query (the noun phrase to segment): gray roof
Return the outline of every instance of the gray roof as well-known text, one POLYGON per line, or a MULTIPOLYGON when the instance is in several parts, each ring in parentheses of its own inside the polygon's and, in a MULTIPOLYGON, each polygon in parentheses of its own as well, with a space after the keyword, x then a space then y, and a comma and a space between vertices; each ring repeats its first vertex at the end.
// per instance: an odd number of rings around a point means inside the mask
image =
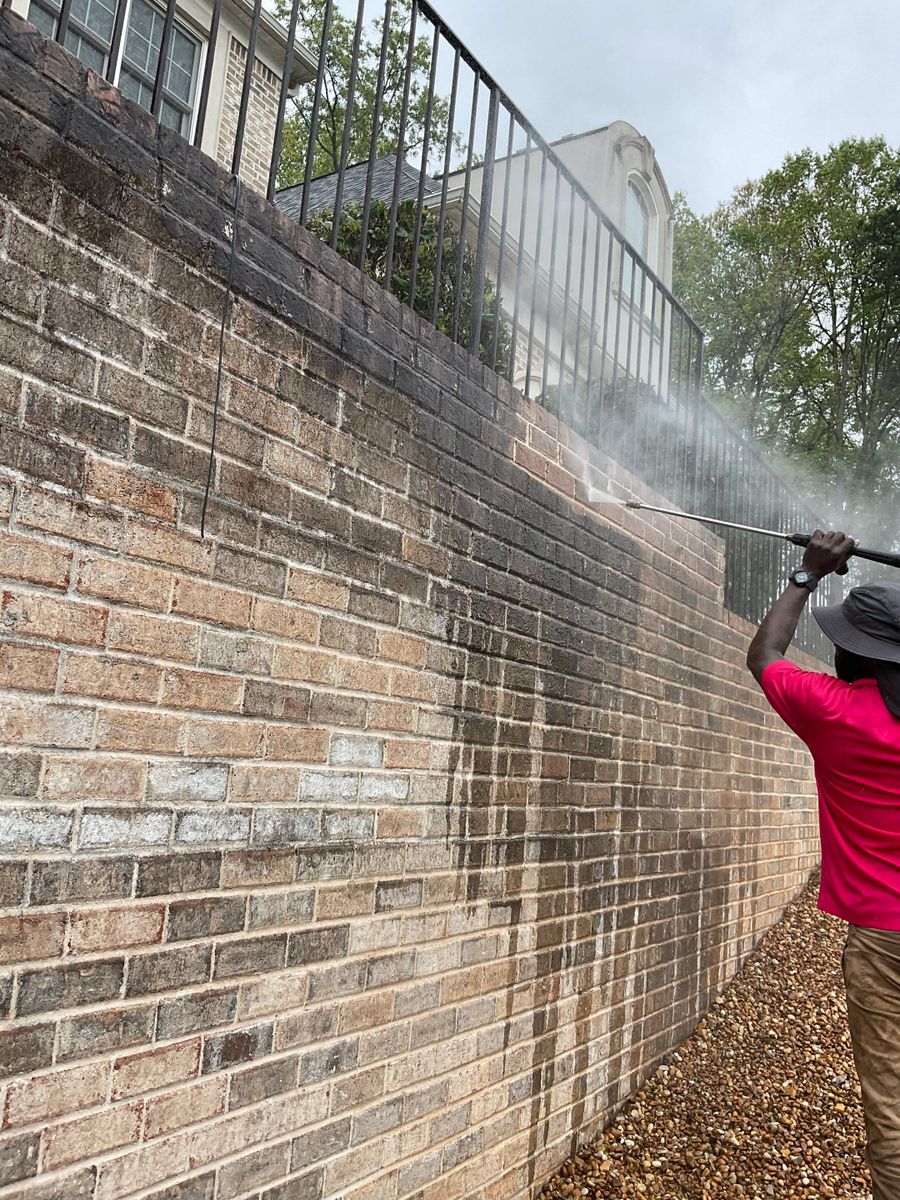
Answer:
MULTIPOLYGON (((397 158, 393 153, 375 159, 372 178, 372 199, 389 203, 392 199, 397 158)), ((335 172, 310 181, 308 212, 312 213, 334 208, 339 173, 335 172)), ((369 162, 365 161, 346 168, 343 181, 342 204, 364 201, 369 162)), ((278 190, 275 196, 276 205, 289 216, 299 220, 304 190, 302 183, 278 190)), ((399 199, 404 200, 417 198, 420 182, 420 173, 404 160, 401 164, 399 199)), ((425 194, 434 189, 434 181, 426 179, 425 194)))

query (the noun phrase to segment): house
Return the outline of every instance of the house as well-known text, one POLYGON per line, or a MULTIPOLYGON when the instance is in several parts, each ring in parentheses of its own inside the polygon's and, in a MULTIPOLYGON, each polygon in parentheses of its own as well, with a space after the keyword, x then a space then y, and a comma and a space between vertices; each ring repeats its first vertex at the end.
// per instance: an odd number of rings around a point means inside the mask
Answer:
MULTIPOLYGON (((202 150, 226 166, 231 164, 254 8, 250 0, 218 0, 220 16, 214 35, 214 0, 176 0, 175 21, 168 49, 160 121, 198 144, 202 150), (205 112, 201 112, 202 86, 209 69, 209 92, 205 112)), ((63 44, 85 64, 119 88, 125 96, 149 109, 159 60, 166 8, 154 0, 72 0, 63 44)), ((247 184, 266 193, 275 132, 288 31, 263 8, 257 39, 240 174, 247 184)), ((61 9, 60 0, 12 0, 12 8, 49 36, 55 36, 61 9)), ((316 75, 317 59, 304 45, 295 45, 289 89, 293 92, 316 75)))
MULTIPOLYGON (((580 192, 554 169, 542 172, 543 151, 535 149, 495 158, 486 244, 488 277, 499 286, 503 316, 516 326, 513 382, 528 394, 537 395, 570 372, 576 344, 583 372, 590 358, 593 377, 624 371, 646 383, 656 382, 672 341, 663 316, 663 290, 671 288, 674 218, 671 198, 650 141, 626 121, 617 122, 551 143, 554 152, 578 183, 580 192), (622 233, 644 266, 636 270, 607 225, 622 233), (584 238, 585 195, 607 220, 601 231, 590 209, 588 238, 584 238), (582 262, 582 246, 587 245, 589 261, 582 262), (608 313, 613 305, 618 315, 611 323, 608 313)), ((437 212, 444 203, 448 219, 473 249, 482 220, 484 164, 477 164, 468 173, 459 169, 445 177, 425 179, 423 207, 437 212)), ((387 154, 376 160, 371 171, 371 199, 389 203, 394 191, 396 156, 387 154)), ((310 214, 334 207, 337 173, 312 180, 307 208, 310 214)), ((363 163, 346 168, 342 189, 342 205, 362 200, 369 166, 363 163)), ((413 199, 419 191, 420 170, 404 160, 401 166, 399 199, 413 199)), ((299 218, 303 199, 302 183, 277 192, 276 203, 290 215, 299 218)))

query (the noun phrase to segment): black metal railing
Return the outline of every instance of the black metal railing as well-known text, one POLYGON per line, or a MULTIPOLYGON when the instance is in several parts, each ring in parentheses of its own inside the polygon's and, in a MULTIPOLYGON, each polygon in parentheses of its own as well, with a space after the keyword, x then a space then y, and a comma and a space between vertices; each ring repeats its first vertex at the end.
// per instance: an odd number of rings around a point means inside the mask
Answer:
MULTIPOLYGON (((816 519, 751 444, 702 395, 703 332, 565 161, 566 145, 550 146, 427 0, 357 0, 352 13, 333 0, 281 0, 276 19, 256 0, 238 37, 246 48, 239 97, 224 97, 236 110, 229 168, 241 175, 249 140, 268 127, 268 176, 262 181, 269 198, 420 314, 680 507, 747 524, 806 530, 816 519), (266 120, 248 120, 253 103, 251 84, 257 48, 264 41, 277 85, 266 120), (302 58, 307 82, 296 80, 302 58)), ((215 0, 207 31, 182 31, 204 45, 191 66, 190 94, 185 93, 186 54, 173 83, 173 36, 182 19, 177 0, 166 0, 144 70, 153 71, 149 106, 156 115, 190 112, 185 130, 198 147, 210 139, 212 86, 223 50, 222 0, 215 0)), ((754 622, 762 617, 796 555, 786 544, 727 533, 726 603, 754 622)), ((89 7, 81 0, 30 0, 53 36, 70 44, 84 33, 89 7)), ((127 42, 128 0, 116 0, 108 31, 90 31, 94 54, 104 50, 107 75, 116 82, 127 42)), ((822 646, 811 626, 802 636, 811 650, 822 646)))

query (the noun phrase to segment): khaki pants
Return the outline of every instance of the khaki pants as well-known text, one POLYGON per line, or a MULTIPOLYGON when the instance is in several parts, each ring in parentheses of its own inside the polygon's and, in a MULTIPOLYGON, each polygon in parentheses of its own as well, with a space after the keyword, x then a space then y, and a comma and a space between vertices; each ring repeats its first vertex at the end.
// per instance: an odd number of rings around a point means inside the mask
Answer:
POLYGON ((873 1200, 900 1200, 900 932, 883 931, 850 925, 843 957, 843 971, 847 995, 848 1014, 855 1063, 861 1084, 868 1142, 867 1157, 872 1178, 873 1200))

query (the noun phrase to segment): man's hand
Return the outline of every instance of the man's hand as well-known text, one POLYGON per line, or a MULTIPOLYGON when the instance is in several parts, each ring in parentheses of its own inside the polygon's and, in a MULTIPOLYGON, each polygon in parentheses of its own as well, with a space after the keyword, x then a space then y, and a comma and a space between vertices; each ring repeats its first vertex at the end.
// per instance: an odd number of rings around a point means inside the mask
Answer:
POLYGON ((847 560, 858 542, 841 532, 826 532, 816 529, 803 555, 802 567, 820 579, 832 572, 845 575, 848 569, 847 560))

